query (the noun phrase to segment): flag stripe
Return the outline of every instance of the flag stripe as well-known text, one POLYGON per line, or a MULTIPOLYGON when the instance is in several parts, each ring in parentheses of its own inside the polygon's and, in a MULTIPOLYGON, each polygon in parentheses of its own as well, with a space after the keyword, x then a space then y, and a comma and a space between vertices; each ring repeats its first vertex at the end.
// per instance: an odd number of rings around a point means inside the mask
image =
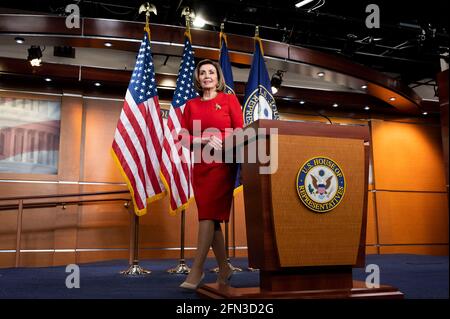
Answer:
POLYGON ((182 147, 178 139, 178 134, 181 129, 181 122, 184 109, 187 101, 197 95, 194 89, 193 78, 193 74, 195 62, 190 42, 190 36, 188 32, 185 35, 185 44, 178 75, 176 87, 171 105, 167 122, 164 123, 164 135, 162 157, 161 171, 165 181, 170 190, 170 212, 173 213, 185 208, 192 194, 191 177, 191 156, 190 151, 182 147))
POLYGON ((130 80, 121 114, 117 126, 112 147, 116 158, 133 196, 135 214, 142 215, 146 213, 148 202, 161 198, 164 193, 164 187, 160 175, 160 169, 162 153, 163 127, 157 91, 151 48, 148 34, 144 33, 132 76, 130 80))
POLYGON ((150 183, 150 176, 148 175, 149 169, 153 170, 149 159, 147 155, 146 156, 147 152, 142 149, 141 143, 136 134, 134 130, 128 130, 125 128, 132 125, 124 114, 122 114, 121 119, 122 121, 119 123, 117 128, 120 133, 123 140, 128 149, 133 160, 137 167, 138 171, 139 178, 143 181, 145 181, 146 189, 145 188, 147 198, 150 195, 154 195, 154 191, 149 187, 150 183))
MULTIPOLYGON (((165 135, 167 143, 164 144, 165 154, 163 151, 163 156, 166 155, 163 159, 166 164, 166 168, 172 177, 171 180, 173 180, 172 186, 176 188, 178 194, 179 200, 176 200, 177 204, 181 202, 185 202, 187 200, 189 193, 189 188, 188 190, 186 171, 182 168, 181 163, 184 159, 183 157, 180 157, 171 133, 168 133, 165 135)), ((169 118, 167 122, 171 122, 171 118, 169 118)), ((173 129, 169 131, 174 132, 173 129)), ((168 126, 171 127, 170 123, 168 126)))
MULTIPOLYGON (((122 114, 121 118, 123 122, 124 126, 129 128, 127 132, 133 143, 137 149, 138 152, 140 165, 146 169, 146 176, 150 178, 151 184, 148 179, 146 182, 147 188, 147 192, 154 195, 155 191, 151 187, 152 185, 160 190, 160 188, 157 177, 159 173, 159 166, 155 169, 151 163, 157 164, 157 161, 151 161, 149 155, 151 153, 156 153, 153 149, 147 149, 148 142, 148 138, 143 139, 138 138, 143 135, 145 136, 146 131, 142 132, 140 127, 138 125, 138 120, 129 108, 125 108, 122 114)), ((124 137, 123 133, 121 137, 124 137)), ((136 162, 138 161, 136 158, 136 162)))
POLYGON ((142 183, 140 179, 135 177, 137 177, 136 171, 136 167, 134 161, 130 161, 130 157, 126 148, 124 145, 119 133, 117 133, 115 137, 114 146, 114 150, 120 161, 124 171, 133 189, 134 196, 135 202, 139 207, 143 207, 145 202, 142 195, 143 189, 142 183))

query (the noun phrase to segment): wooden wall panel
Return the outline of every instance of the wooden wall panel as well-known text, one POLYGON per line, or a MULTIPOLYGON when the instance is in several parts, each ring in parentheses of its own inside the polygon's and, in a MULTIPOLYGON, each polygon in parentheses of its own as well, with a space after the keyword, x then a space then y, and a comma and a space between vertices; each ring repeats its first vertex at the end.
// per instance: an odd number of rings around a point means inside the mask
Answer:
POLYGON ((15 257, 16 259, 15 253, 6 252, 2 252, 1 254, 0 252, 0 268, 10 268, 14 267, 15 263, 15 257))
POLYGON ((378 254, 378 250, 377 247, 373 246, 366 246, 366 255, 369 254, 378 254))
MULTIPOLYGON (((17 210, 5 210, 0 212, 0 250, 11 250, 16 248, 16 238, 17 216, 17 210)), ((0 252, 0 260, 3 256, 0 252)))
POLYGON ((83 102, 81 97, 75 97, 65 96, 62 98, 61 117, 60 146, 58 175, 60 180, 67 181, 79 181, 80 158, 80 154, 82 130, 82 104, 83 102))
MULTIPOLYGON (((328 119, 322 116, 313 114, 304 114, 294 113, 280 112, 280 120, 297 121, 318 122, 325 123, 329 123, 328 119)), ((353 124, 358 125, 368 125, 368 121, 356 119, 349 118, 339 117, 328 116, 333 123, 353 124)))
MULTIPOLYGON (((141 244, 141 248, 150 248, 154 249, 161 248, 175 248, 180 247, 181 233, 181 213, 174 215, 169 215, 169 207, 168 198, 166 197, 161 200, 151 203, 149 213, 142 217, 140 222, 141 228, 140 236, 141 244)), ((197 241, 197 232, 198 228, 197 209, 194 201, 193 200, 185 213, 185 247, 196 247, 197 241)))
MULTIPOLYGON (((29 196, 38 196, 45 195, 77 193, 79 192, 79 185, 74 185, 66 184, 30 182, 25 183, 21 182, 2 182, 0 185, 0 197, 6 197, 29 196)), ((20 173, 15 175, 20 178, 20 173)), ((34 200, 34 202, 38 202, 38 200, 34 200)), ((15 202, 17 205, 17 200, 15 202)))
POLYGON ((79 208, 79 218, 77 240, 77 248, 91 249, 106 248, 128 248, 129 244, 129 220, 127 211, 122 203, 103 203, 101 204, 86 205, 79 208))
POLYGON ((437 126, 429 126, 383 121, 372 121, 372 139, 375 183, 376 189, 379 190, 446 191, 445 184, 445 173, 442 158, 442 148, 440 134, 440 128, 437 126))
MULTIPOLYGON (((78 206, 74 205, 69 205, 64 209, 61 207, 56 208, 54 239, 54 249, 74 249, 77 244, 78 213, 78 206)), ((65 265, 75 263, 76 259, 76 252, 56 252, 54 255, 53 264, 54 266, 59 265, 65 265)))
MULTIPOLYGON (((235 232, 235 239, 237 247, 246 247, 247 245, 246 228, 245 219, 244 196, 244 190, 235 195, 235 216, 234 220, 235 232)), ((232 243, 232 236, 230 233, 230 246, 232 243)), ((230 226, 230 231, 232 229, 230 226)), ((235 252, 238 253, 238 251, 235 252)))
POLYGON ((441 123, 441 130, 443 150, 443 155, 444 163, 446 171, 446 177, 447 189, 448 191, 449 177, 449 121, 449 70, 447 69, 437 75, 438 88, 439 100, 441 123))
POLYGON ((109 182, 116 182, 123 183, 124 181, 120 174, 119 170, 114 162, 110 152, 117 124, 123 104, 123 102, 104 100, 100 100, 84 99, 84 105, 86 114, 85 125, 86 129, 85 133, 83 165, 81 175, 81 181, 109 182))
POLYGON ((416 193, 394 192, 376 192, 376 200, 379 229, 379 236, 380 244, 439 244, 448 243, 448 206, 446 194, 436 193, 416 193))
POLYGON ((449 249, 448 245, 406 245, 402 246, 380 246, 380 254, 414 254, 431 255, 435 255, 444 256, 449 254, 449 249))
POLYGON ((23 252, 21 254, 19 267, 47 267, 53 265, 53 259, 54 253, 52 252, 23 252))
POLYGON ((368 196, 368 203, 367 218, 366 239, 366 244, 369 245, 373 245, 377 244, 377 232, 376 217, 375 212, 374 193, 369 191, 368 196))
MULTIPOLYGON (((109 260, 121 259, 122 260, 128 260, 128 250, 106 250, 104 251, 81 251, 77 253, 76 263, 82 263, 99 262, 109 260)), ((125 270, 129 267, 124 265, 124 269, 120 270, 125 270)))
POLYGON ((26 209, 23 211, 21 245, 21 249, 27 250, 42 249, 54 249, 54 237, 56 210, 61 208, 50 208, 26 209))
POLYGON ((76 253, 74 252, 55 252, 53 255, 53 266, 63 266, 71 264, 75 264, 77 263, 76 258, 76 253))

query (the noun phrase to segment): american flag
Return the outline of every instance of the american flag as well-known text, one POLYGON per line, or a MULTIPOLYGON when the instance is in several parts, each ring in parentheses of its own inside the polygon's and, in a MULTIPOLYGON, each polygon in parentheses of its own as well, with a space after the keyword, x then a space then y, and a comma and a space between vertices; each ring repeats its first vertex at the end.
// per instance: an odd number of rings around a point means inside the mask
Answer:
POLYGON ((132 196, 135 212, 138 216, 146 214, 148 203, 164 196, 165 192, 160 176, 160 166, 162 150, 163 132, 163 127, 158 98, 153 61, 151 51, 149 36, 145 32, 140 48, 133 73, 127 90, 123 107, 117 126, 112 147, 112 153, 126 181, 132 196))
POLYGON ((182 115, 187 101, 198 95, 194 89, 193 74, 195 67, 194 57, 191 45, 190 34, 185 32, 185 42, 183 54, 177 80, 176 87, 170 109, 167 124, 164 129, 164 134, 163 149, 161 171, 166 188, 170 190, 170 213, 174 214, 179 211, 186 208, 189 200, 192 195, 191 186, 191 153, 187 148, 181 147, 178 141, 178 133, 180 132, 182 115))

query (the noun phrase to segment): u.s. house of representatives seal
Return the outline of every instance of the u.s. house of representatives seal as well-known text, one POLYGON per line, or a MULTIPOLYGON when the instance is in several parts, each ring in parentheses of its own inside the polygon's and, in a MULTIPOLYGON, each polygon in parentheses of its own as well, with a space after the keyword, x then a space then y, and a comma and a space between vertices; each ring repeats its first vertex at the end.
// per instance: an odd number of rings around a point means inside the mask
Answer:
POLYGON ((244 118, 244 124, 247 125, 259 119, 278 119, 279 115, 276 107, 275 100, 273 96, 264 86, 260 85, 250 95, 247 99, 244 104, 243 110, 244 118))
POLYGON ((342 170, 334 160, 326 157, 315 157, 305 162, 300 169, 297 175, 296 184, 297 191, 300 199, 307 208, 319 213, 324 213, 332 210, 338 206, 341 203, 345 193, 346 185, 344 174, 342 170))

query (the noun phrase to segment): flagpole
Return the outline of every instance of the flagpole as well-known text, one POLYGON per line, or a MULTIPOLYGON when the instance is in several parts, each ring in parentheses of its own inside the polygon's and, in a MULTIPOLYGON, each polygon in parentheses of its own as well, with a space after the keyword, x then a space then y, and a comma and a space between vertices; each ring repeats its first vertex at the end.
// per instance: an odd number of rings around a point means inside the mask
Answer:
MULTIPOLYGON (((260 45, 260 50, 261 48, 259 34, 259 28, 258 24, 255 28, 255 41, 258 41, 258 45, 260 45)), ((261 111, 261 103, 258 103, 258 118, 260 117, 261 111)), ((259 90, 259 87, 258 88, 259 90)))
MULTIPOLYGON (((167 270, 168 273, 175 274, 189 274, 190 269, 185 262, 185 253, 184 255, 185 249, 185 211, 184 208, 181 212, 181 225, 180 238, 181 236, 180 243, 180 257, 179 264, 175 267, 167 270)), ((194 14, 189 7, 185 7, 182 11, 181 16, 185 16, 186 26, 185 33, 191 41, 190 29, 190 25, 192 17, 193 19, 194 14)))
POLYGON ((149 274, 152 272, 143 268, 139 265, 139 216, 135 215, 133 204, 129 202, 127 202, 123 205, 127 208, 131 218, 130 223, 130 236, 129 259, 129 268, 126 270, 120 272, 121 274, 126 275, 144 275, 149 274))
MULTIPOLYGON (((129 211, 131 217, 130 224, 130 242, 129 253, 130 251, 129 260, 129 268, 124 271, 119 272, 124 275, 146 275, 151 273, 151 271, 143 268, 139 265, 139 217, 134 211, 134 207, 132 203, 130 206, 130 202, 126 202, 125 206, 129 211)), ((147 3, 141 5, 139 9, 139 13, 146 12, 146 23, 144 29, 147 33, 149 38, 148 39, 150 42, 150 35, 149 18, 151 13, 157 14, 155 5, 147 3)))
MULTIPOLYGON (((226 258, 228 265, 233 272, 241 272, 243 269, 236 267, 231 264, 230 259, 229 252, 230 248, 229 239, 229 221, 225 221, 225 244, 226 258)), ((233 249, 233 257, 235 257, 235 229, 234 225, 235 207, 235 202, 233 197, 231 216, 233 223, 232 227, 233 249)), ((226 35, 224 32, 224 23, 222 22, 220 26, 219 43, 219 48, 222 55, 222 38, 227 46, 227 40, 226 35)), ((209 271, 218 273, 220 268, 216 267, 209 271)), ((232 83, 229 83, 231 87, 232 83)), ((228 88, 228 84, 226 82, 227 86, 228 88)))
POLYGON ((168 270, 167 271, 168 273, 175 274, 189 274, 190 270, 190 269, 185 262, 185 212, 184 208, 181 213, 181 237, 180 242, 181 240, 180 247, 180 257, 179 264, 175 267, 168 270))
MULTIPOLYGON (((233 198, 232 207, 232 225, 233 251, 233 257, 236 257, 235 233, 235 198, 233 198)), ((226 245, 227 249, 226 250, 227 260, 230 267, 233 271, 234 272, 242 272, 242 269, 238 267, 233 266, 230 261, 229 252, 229 248, 228 229, 228 223, 227 221, 225 225, 226 227, 226 245)))

